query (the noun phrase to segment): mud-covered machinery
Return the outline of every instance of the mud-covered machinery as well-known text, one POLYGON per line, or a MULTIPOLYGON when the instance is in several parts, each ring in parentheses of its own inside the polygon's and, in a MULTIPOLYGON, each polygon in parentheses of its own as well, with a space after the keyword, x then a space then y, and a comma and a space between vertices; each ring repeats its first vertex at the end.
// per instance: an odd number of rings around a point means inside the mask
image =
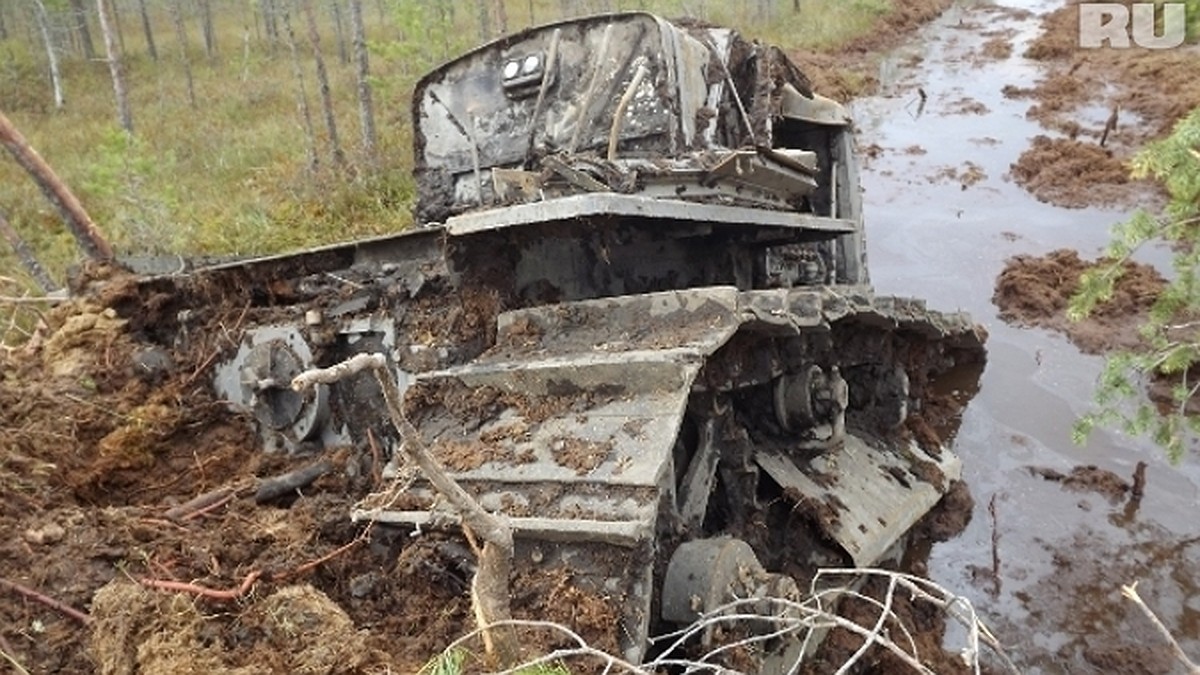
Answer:
MULTIPOLYGON (((858 180, 849 118, 841 106, 812 92, 808 80, 778 49, 748 42, 727 29, 669 23, 650 14, 630 13, 556 23, 488 44, 434 71, 417 84, 413 106, 419 227, 404 234, 202 270, 197 275, 247 294, 240 348, 220 363, 215 384, 220 396, 253 413, 267 445, 296 453, 342 444, 393 456, 390 472, 404 474, 378 388, 367 374, 303 395, 286 386, 296 373, 367 351, 387 354, 404 389, 407 414, 437 457, 486 508, 509 515, 518 540, 515 567, 524 579, 516 610, 539 603, 538 579, 565 579, 613 608, 613 640, 631 660, 645 657, 653 633, 689 621, 735 594, 793 594, 819 565, 871 565, 890 555, 959 475, 959 461, 928 432, 925 416, 935 376, 983 359, 981 336, 967 316, 930 311, 918 300, 875 296, 868 284, 858 180)), ((352 517, 414 528, 455 530, 456 516, 419 477, 407 490, 376 495, 362 502, 352 517)))

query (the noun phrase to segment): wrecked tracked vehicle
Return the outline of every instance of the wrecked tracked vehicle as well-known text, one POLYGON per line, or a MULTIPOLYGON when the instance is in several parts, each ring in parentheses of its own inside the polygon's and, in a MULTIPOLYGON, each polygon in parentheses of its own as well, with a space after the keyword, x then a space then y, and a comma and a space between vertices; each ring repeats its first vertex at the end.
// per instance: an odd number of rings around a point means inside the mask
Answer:
MULTIPOLYGON (((366 352, 386 353, 405 392, 405 411, 436 457, 485 508, 508 515, 515 531, 522 598, 554 593, 553 578, 593 594, 612 609, 611 641, 632 661, 648 657, 651 635, 692 620, 735 595, 793 595, 821 565, 871 565, 889 556, 959 475, 959 462, 922 421, 937 376, 983 360, 982 335, 966 315, 931 312, 919 300, 874 296, 869 284, 851 124, 843 107, 814 93, 805 77, 777 48, 750 43, 727 29, 669 23, 650 14, 632 13, 561 22, 487 44, 421 79, 413 98, 419 227, 403 234, 196 271, 204 287, 248 290, 240 348, 219 361, 215 386, 221 397, 252 413, 268 447, 292 453, 343 445, 400 458, 378 386, 368 373, 302 395, 286 386, 297 373, 366 352)), ((457 531, 456 517, 419 476, 406 489, 369 496, 351 517, 400 527, 457 531)), ((187 313, 171 331, 188 334, 187 313)))

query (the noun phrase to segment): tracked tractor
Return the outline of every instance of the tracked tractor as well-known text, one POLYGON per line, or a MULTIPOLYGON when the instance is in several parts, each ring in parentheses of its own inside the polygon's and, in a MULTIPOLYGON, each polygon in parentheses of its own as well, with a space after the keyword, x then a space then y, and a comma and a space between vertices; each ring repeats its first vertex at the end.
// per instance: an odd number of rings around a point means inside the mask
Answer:
MULTIPOLYGON (((412 96, 418 226, 401 234, 193 271, 196 303, 211 293, 244 293, 240 347, 220 357, 213 386, 232 406, 250 412, 268 449, 299 454, 342 445, 380 454, 395 477, 406 473, 376 382, 367 373, 305 394, 286 386, 296 374, 365 352, 383 352, 404 392, 405 412, 441 464, 485 509, 506 515, 514 528, 520 588, 515 610, 553 601, 562 584, 596 598, 612 612, 609 641, 631 662, 654 654, 653 636, 692 621, 735 597, 794 597, 822 565, 873 565, 894 555, 915 523, 937 503, 960 473, 960 462, 933 430, 938 377, 984 360, 981 332, 966 315, 928 310, 920 300, 874 295, 869 283, 852 124, 843 106, 812 91, 808 78, 777 48, 747 41, 731 30, 628 13, 566 21, 528 30, 480 47, 423 77, 412 96)), ((350 517, 412 532, 459 531, 459 517, 418 474, 405 484, 363 500, 350 517)), ((782 659, 796 647, 777 640, 762 647, 763 669, 787 672, 782 659)), ((187 336, 190 316, 183 311, 170 331, 187 336)))

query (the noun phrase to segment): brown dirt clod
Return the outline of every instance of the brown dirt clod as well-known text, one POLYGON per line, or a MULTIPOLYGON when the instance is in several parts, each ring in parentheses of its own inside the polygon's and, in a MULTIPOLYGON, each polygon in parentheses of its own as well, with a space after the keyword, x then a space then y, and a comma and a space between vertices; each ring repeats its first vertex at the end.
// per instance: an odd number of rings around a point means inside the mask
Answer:
POLYGON ((1061 249, 1042 256, 1021 255, 1010 259, 996 281, 993 303, 1000 309, 1000 319, 1021 325, 1045 327, 1063 333, 1085 353, 1099 353, 1117 348, 1131 348, 1140 345, 1141 339, 1138 330, 1151 306, 1166 283, 1162 276, 1150 266, 1130 261, 1124 264, 1124 273, 1117 283, 1113 297, 1101 305, 1085 320, 1077 322, 1068 321, 1066 311, 1070 300, 1079 288, 1080 276, 1097 263, 1084 261, 1075 250, 1061 249))

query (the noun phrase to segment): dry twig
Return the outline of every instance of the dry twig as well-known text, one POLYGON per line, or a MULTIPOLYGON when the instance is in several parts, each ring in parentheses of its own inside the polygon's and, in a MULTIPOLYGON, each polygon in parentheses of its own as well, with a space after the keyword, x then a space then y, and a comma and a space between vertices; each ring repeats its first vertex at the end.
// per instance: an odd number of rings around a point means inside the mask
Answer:
POLYGON ((1192 662, 1169 630, 1143 600, 1137 591, 1137 581, 1129 585, 1122 585, 1121 590, 1122 596, 1130 600, 1136 604, 1168 642, 1174 655, 1188 670, 1193 675, 1200 675, 1200 667, 1192 662))
POLYGON ((232 488, 225 486, 200 495, 188 501, 168 509, 164 515, 167 519, 174 521, 190 519, 215 509, 231 500, 236 494, 232 488))

